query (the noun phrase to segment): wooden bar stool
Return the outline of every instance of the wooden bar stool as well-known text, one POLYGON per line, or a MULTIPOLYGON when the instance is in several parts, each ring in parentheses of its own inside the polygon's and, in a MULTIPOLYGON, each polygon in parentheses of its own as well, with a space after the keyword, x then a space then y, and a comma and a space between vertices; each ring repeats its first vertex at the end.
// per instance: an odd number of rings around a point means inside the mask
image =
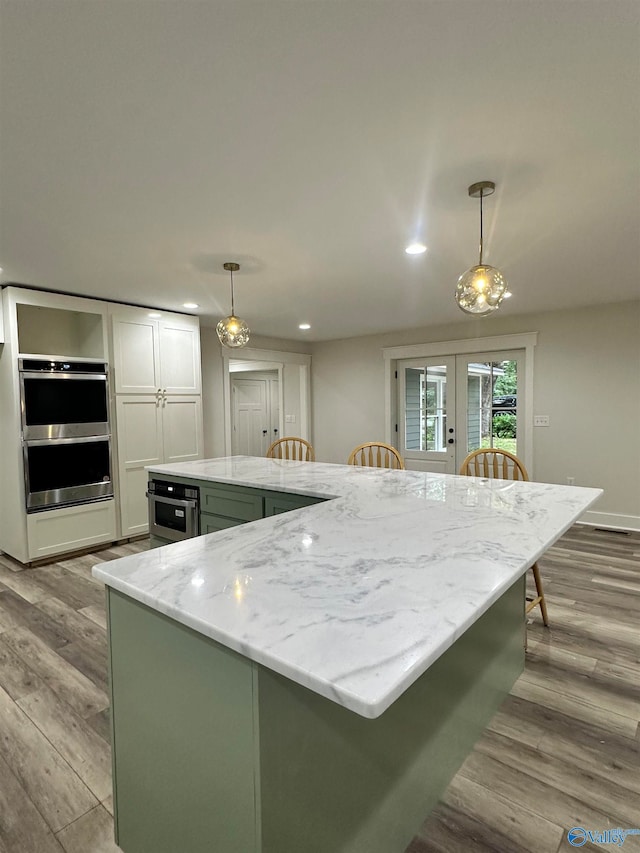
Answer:
MULTIPOLYGON (((507 451, 488 448, 472 451, 464 460, 460 469, 460 474, 464 475, 488 478, 529 481, 529 476, 523 463, 513 454, 507 451)), ((535 606, 539 605, 545 627, 549 626, 546 603, 539 568, 536 561, 531 568, 533 573, 536 590, 536 596, 532 597, 527 596, 525 612, 529 613, 535 606)))
POLYGON ((312 445, 304 439, 297 437, 283 437, 273 442, 267 450, 266 457, 271 458, 286 459, 296 461, 315 461, 315 454, 312 445))
POLYGON ((352 451, 348 459, 348 464, 358 466, 368 467, 389 468, 402 470, 406 469, 402 458, 396 449, 390 445, 380 442, 369 442, 360 445, 352 451))

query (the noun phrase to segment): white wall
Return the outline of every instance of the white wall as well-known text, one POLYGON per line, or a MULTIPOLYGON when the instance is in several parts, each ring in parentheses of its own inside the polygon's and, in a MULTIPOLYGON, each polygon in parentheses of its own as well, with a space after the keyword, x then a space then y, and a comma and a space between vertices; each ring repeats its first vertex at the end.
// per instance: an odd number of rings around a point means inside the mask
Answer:
MULTIPOLYGON (((202 395, 204 428, 204 458, 211 458, 225 455, 224 431, 223 382, 223 349, 218 339, 214 328, 201 327, 202 375, 203 391, 202 395)), ((299 366, 286 364, 283 372, 284 412, 296 416, 296 427, 300 422, 300 395, 299 366)), ((310 346, 305 343, 252 336, 250 343, 251 348, 284 352, 310 353, 310 346)), ((295 433, 293 424, 290 432, 295 433)), ((242 350, 237 355, 241 359, 242 350)))
POLYGON ((567 476, 574 476, 576 485, 599 486, 606 491, 589 518, 596 523, 640 529, 640 301, 515 317, 471 318, 461 323, 316 344, 312 348, 312 393, 314 445, 318 461, 345 462, 352 448, 363 441, 385 439, 384 365, 382 347, 526 332, 539 332, 534 369, 534 413, 549 415, 551 427, 534 429, 534 478, 546 482, 566 483, 567 476))

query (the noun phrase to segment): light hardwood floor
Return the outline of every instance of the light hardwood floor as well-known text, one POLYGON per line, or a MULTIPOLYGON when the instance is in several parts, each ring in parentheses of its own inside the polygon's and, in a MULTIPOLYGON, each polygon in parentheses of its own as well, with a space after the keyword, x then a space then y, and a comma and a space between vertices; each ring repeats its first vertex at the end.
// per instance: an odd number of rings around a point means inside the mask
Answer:
MULTIPOLYGON (((565 853, 572 849, 566 831, 576 825, 592 830, 640 828, 640 534, 620 534, 575 526, 540 561, 549 606, 551 630, 543 629, 536 610, 529 625, 526 670, 433 811, 405 853, 525 853, 565 853)), ((102 586, 90 577, 93 564, 146 549, 144 540, 34 569, 24 569, 0 553, 0 853, 115 853, 112 837, 104 595, 102 586)), ((623 850, 640 852, 640 836, 627 837, 623 850)), ((603 850, 607 847, 586 844, 584 850, 603 850)))

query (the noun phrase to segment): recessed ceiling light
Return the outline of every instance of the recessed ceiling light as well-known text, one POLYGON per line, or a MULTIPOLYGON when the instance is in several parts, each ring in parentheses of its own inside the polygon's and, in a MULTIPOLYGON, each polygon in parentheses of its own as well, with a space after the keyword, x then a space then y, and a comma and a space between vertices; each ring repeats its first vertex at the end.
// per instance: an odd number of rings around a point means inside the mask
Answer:
POLYGON ((189 309, 197 309, 199 306, 199 304, 192 302, 185 302, 184 304, 183 302, 183 307, 189 309))
POLYGON ((152 312, 148 314, 148 317, 153 318, 159 318, 162 316, 161 313, 156 312, 152 312))
POLYGON ((427 248, 424 244, 418 242, 409 244, 405 249, 406 254, 414 255, 421 254, 427 251, 427 248))
POLYGON ((299 324, 299 329, 302 330, 308 330, 311 328, 310 324, 306 323, 301 323, 303 324, 299 324))

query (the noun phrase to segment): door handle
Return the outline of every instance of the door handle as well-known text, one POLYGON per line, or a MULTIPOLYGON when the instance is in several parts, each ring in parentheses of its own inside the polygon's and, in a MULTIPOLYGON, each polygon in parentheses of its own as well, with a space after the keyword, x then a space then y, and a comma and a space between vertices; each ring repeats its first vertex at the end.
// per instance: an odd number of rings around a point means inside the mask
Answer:
POLYGON ((267 429, 263 429, 262 432, 263 436, 266 436, 268 432, 268 430, 267 429))
POLYGON ((448 440, 448 444, 454 444, 455 442, 456 441, 452 438, 449 438, 448 440))

